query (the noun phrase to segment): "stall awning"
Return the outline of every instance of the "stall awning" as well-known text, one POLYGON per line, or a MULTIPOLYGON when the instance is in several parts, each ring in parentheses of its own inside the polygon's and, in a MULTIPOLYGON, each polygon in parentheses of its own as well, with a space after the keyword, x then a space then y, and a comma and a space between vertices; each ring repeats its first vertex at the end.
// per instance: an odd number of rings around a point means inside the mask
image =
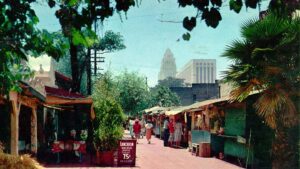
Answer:
POLYGON ((159 113, 168 109, 170 108, 166 107, 154 106, 156 107, 148 108, 150 109, 145 109, 145 112, 148 114, 154 115, 155 114, 159 114, 159 113))
POLYGON ((198 109, 204 106, 207 106, 208 105, 217 103, 222 102, 229 101, 230 99, 230 97, 221 97, 223 98, 214 99, 206 100, 201 102, 197 102, 189 106, 186 106, 187 110, 191 110, 198 109))
POLYGON ((180 106, 182 107, 177 107, 169 110, 165 112, 165 115, 170 116, 170 115, 174 115, 184 112, 187 108, 189 106, 180 106))
POLYGON ((92 104, 92 98, 90 97, 86 97, 78 93, 75 93, 67 91, 63 89, 56 88, 45 86, 46 95, 46 99, 45 103, 49 105, 60 104, 92 104))
POLYGON ((188 106, 184 106, 175 108, 165 112, 165 113, 167 116, 174 115, 185 112, 192 111, 199 111, 203 109, 201 107, 212 104, 220 102, 228 101, 231 98, 227 97, 223 97, 223 98, 214 99, 202 101, 203 102, 198 102, 188 106))
POLYGON ((152 112, 152 111, 160 108, 160 106, 156 106, 148 109, 143 110, 147 113, 152 112))

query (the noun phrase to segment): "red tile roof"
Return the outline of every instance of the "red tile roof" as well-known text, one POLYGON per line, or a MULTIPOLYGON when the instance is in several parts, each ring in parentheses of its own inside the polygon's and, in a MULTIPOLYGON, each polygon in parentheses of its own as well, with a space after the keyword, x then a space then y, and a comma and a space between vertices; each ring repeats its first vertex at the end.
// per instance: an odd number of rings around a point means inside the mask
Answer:
POLYGON ((72 79, 57 71, 55 71, 55 77, 58 78, 62 79, 66 81, 72 82, 72 79))
POLYGON ((48 87, 50 86, 45 86, 46 95, 49 95, 63 98, 74 99, 78 99, 87 98, 84 95, 77 93, 70 92, 66 90, 58 88, 48 87))

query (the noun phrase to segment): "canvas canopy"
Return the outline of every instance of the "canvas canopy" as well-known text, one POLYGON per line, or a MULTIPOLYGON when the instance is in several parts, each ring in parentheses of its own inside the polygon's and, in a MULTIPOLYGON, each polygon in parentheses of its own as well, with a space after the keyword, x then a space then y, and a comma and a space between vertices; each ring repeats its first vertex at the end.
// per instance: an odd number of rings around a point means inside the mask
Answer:
POLYGON ((230 100, 230 97, 221 97, 223 98, 214 99, 206 100, 201 102, 197 102, 191 105, 186 107, 188 109, 186 110, 191 110, 201 108, 201 107, 216 103, 228 101, 230 100))
POLYGON ((206 100, 201 102, 197 102, 191 105, 187 106, 185 106, 177 107, 165 112, 166 115, 171 116, 169 115, 174 115, 185 112, 190 111, 198 111, 203 109, 201 107, 216 103, 221 102, 228 101, 231 99, 228 97, 224 97, 222 98, 206 100))
POLYGON ((179 106, 181 107, 177 107, 169 110, 165 112, 165 115, 170 116, 171 115, 175 115, 185 111, 185 109, 186 111, 188 106, 179 106))
POLYGON ((145 109, 145 112, 148 114, 157 114, 169 108, 165 107, 156 106, 148 109, 145 109))

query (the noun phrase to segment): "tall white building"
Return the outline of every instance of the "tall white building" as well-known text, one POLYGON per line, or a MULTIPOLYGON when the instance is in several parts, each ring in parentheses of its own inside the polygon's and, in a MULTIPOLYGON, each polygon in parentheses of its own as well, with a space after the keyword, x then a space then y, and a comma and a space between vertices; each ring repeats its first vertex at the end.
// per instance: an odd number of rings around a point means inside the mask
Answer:
POLYGON ((177 70, 176 69, 176 64, 175 59, 173 55, 173 54, 169 48, 168 48, 165 53, 161 63, 160 71, 158 77, 159 80, 161 80, 165 79, 169 77, 176 77, 177 70))
POLYGON ((216 77, 216 60, 214 59, 193 59, 189 61, 179 73, 177 73, 176 77, 182 79, 184 79, 184 82, 189 84, 198 83, 215 83, 216 77))

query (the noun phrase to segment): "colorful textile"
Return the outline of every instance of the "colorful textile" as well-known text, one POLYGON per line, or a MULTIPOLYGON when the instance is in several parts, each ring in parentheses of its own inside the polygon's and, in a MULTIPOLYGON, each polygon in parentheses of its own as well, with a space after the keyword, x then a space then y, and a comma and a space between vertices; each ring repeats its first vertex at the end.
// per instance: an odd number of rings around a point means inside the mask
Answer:
POLYGON ((170 133, 174 133, 175 129, 174 127, 174 123, 172 122, 170 122, 168 126, 169 130, 170 133))
POLYGON ((179 122, 175 124, 174 140, 176 142, 180 142, 181 141, 182 131, 182 124, 179 122))

